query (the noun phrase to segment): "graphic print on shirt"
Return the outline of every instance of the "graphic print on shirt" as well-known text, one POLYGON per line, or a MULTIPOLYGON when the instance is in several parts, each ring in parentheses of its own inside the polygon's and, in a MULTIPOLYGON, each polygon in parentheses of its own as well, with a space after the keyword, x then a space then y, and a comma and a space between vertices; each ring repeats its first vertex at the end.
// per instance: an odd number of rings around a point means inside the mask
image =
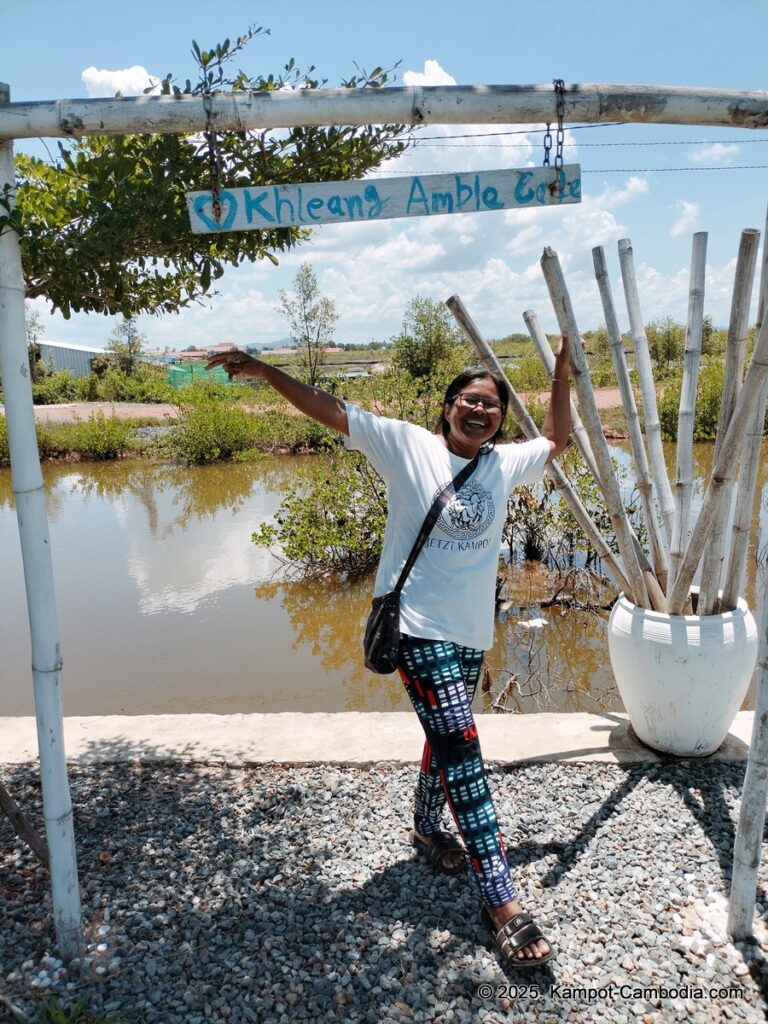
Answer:
POLYGON ((470 540, 478 537, 486 531, 495 518, 495 507, 492 495, 480 482, 469 480, 458 492, 442 511, 437 521, 439 529, 455 540, 470 540))

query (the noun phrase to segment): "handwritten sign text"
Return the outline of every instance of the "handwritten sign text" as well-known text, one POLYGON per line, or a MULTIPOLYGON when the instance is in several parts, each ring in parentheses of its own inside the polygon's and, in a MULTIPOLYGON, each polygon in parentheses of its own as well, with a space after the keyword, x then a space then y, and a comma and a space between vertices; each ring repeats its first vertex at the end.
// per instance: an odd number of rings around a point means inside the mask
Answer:
POLYGON ((540 167, 473 172, 289 185, 269 185, 220 190, 221 215, 218 222, 214 216, 212 192, 195 192, 186 194, 192 233, 207 233, 395 218, 483 212, 578 203, 581 199, 581 174, 579 165, 567 165, 560 168, 540 167))

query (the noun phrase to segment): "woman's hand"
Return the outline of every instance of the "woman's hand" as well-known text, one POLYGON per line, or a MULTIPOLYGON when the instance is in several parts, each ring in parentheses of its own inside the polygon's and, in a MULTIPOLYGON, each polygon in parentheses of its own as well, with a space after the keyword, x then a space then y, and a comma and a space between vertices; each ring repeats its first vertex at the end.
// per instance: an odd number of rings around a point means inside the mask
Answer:
POLYGON ((208 361, 205 368, 209 371, 220 366, 224 368, 228 375, 230 382, 238 375, 255 378, 264 378, 264 368, 266 364, 262 361, 257 359, 238 349, 233 349, 232 351, 215 356, 208 361))

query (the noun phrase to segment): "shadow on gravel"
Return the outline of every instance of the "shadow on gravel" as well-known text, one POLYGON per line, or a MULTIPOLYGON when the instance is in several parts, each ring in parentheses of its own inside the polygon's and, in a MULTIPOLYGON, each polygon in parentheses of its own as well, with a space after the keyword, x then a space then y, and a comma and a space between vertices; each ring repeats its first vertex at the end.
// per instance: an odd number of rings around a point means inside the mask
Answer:
MULTIPOLYGON (((91 1009, 125 1014, 142 1024, 203 1024, 292 1021, 440 1021, 450 1007, 461 1021, 509 1008, 480 997, 480 983, 526 985, 545 995, 557 977, 580 966, 566 961, 525 972, 500 969, 479 920, 477 893, 469 878, 436 874, 409 848, 410 778, 409 770, 343 769, 316 771, 264 764, 249 768, 136 760, 130 763, 72 766, 70 772, 89 953, 86 962, 63 979, 74 987, 53 989, 65 1003, 84 998, 91 1009)), ((507 849, 514 874, 553 854, 557 863, 531 876, 534 885, 561 886, 632 797, 646 784, 670 787, 669 814, 679 802, 706 834, 726 883, 734 838, 725 787, 739 785, 743 767, 674 763, 626 769, 617 787, 613 770, 602 775, 604 793, 593 810, 569 804, 569 791, 560 787, 537 794, 542 802, 562 801, 561 840, 523 838, 530 806, 522 807, 507 849)), ((31 958, 36 968, 7 983, 8 995, 30 1010, 36 1004, 31 982, 41 956, 54 950, 47 885, 8 884, 7 879, 29 878, 33 856, 19 853, 7 823, 0 819, 0 874, 9 909, 0 932, 0 960, 6 978, 31 958)), ((12 766, 5 777, 28 808, 40 800, 35 766, 12 766)), ((491 785, 508 802, 518 791, 512 767, 497 774, 491 785)), ((751 963, 754 982, 766 995, 762 958, 751 963)), ((559 910, 567 932, 570 909, 564 892, 559 910)), ((109 752, 117 756, 123 745, 118 740, 109 752)))
MULTIPOLYGON (((91 1010, 125 1015, 144 1024, 213 1024, 220 1021, 277 1021, 285 1013, 292 1019, 386 1022, 416 1011, 418 1019, 439 1020, 446 1007, 480 1008, 475 991, 490 962, 478 915, 477 896, 468 879, 437 875, 405 847, 403 859, 392 863, 393 829, 404 846, 406 814, 384 778, 379 793, 387 821, 374 821, 370 799, 350 800, 348 788, 338 807, 300 773, 273 765, 246 769, 161 762, 70 767, 88 952, 86 961, 66 978, 74 987, 50 989, 67 1005, 83 997, 91 1010)), ((34 894, 23 884, 14 889, 13 925, 0 934, 0 961, 7 977, 29 959, 36 962, 7 988, 28 1014, 35 1011, 37 994, 31 986, 43 954, 55 952, 47 878, 34 894)), ((12 766, 9 781, 30 805, 40 797, 35 766, 12 766)), ((26 870, 27 854, 10 866, 11 873, 26 870)), ((12 845, 0 820, 0 848, 12 845)), ((346 786, 360 778, 360 770, 349 770, 346 786)))

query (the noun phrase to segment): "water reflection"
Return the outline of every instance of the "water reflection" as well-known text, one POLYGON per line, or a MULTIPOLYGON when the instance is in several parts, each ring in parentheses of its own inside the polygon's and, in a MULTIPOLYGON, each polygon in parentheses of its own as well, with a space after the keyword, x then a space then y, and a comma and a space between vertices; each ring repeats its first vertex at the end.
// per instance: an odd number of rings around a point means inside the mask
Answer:
MULTIPOLYGON (((307 457, 266 457, 255 462, 191 468, 141 462, 45 464, 44 473, 64 664, 63 691, 66 714, 283 711, 400 710, 410 707, 398 677, 372 676, 362 665, 361 638, 370 600, 371 579, 356 584, 273 582, 276 560, 251 542, 251 534, 275 513, 282 494, 294 484, 296 469, 307 457)), ((532 602, 553 592, 540 566, 528 566, 509 581, 507 613, 497 622, 494 645, 487 658, 493 680, 490 703, 514 675, 517 684, 508 689, 506 708, 514 711, 620 709, 607 659, 604 616, 553 607, 540 612, 547 624, 531 630, 532 602)), ((0 591, 0 704, 7 715, 32 714, 30 656, 22 571, 9 471, 0 469, 0 560, 4 584, 0 591)), ((704 478, 711 467, 711 446, 695 446, 695 471, 704 478)), ((754 607, 757 523, 755 518, 748 598, 754 607)), ((760 489, 766 487, 766 460, 760 467, 760 489)), ((761 521, 768 515, 765 503, 755 505, 761 521)))

